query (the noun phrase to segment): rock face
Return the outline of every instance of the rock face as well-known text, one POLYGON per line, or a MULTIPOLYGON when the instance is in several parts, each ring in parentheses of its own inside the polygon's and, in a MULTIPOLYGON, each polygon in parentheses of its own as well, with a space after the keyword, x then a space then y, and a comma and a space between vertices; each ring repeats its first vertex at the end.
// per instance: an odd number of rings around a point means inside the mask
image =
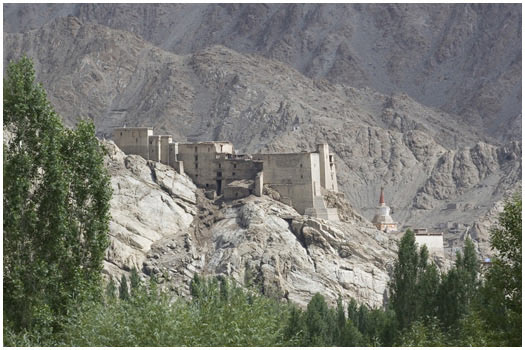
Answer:
POLYGON ((316 292, 321 292, 331 302, 335 302, 339 295, 346 299, 352 297, 371 306, 379 306, 383 304, 389 278, 388 272, 395 257, 396 240, 381 232, 347 208, 342 214, 345 221, 335 223, 299 215, 294 209, 267 196, 259 197, 252 196, 231 202, 213 202, 205 197, 202 190, 196 188, 188 178, 159 163, 148 162, 137 156, 123 154, 112 142, 105 142, 108 153, 106 164, 111 174, 114 194, 111 203, 112 220, 110 226, 111 244, 106 256, 104 273, 118 278, 134 266, 145 275, 154 276, 165 287, 184 295, 189 295, 189 282, 194 274, 230 276, 242 284, 256 285, 265 292, 305 306, 316 292))
POLYGON ((4 9, 4 32, 25 32, 29 29, 36 29, 56 18, 72 14, 84 22, 95 23, 135 34, 161 48, 179 54, 190 54, 214 45, 226 46, 238 52, 257 54, 283 62, 309 77, 359 87, 369 87, 386 94, 404 92, 420 103, 459 115, 462 120, 475 125, 488 137, 509 141, 521 136, 521 6, 517 4, 343 4, 331 5, 309 4, 34 4, 5 4, 4 9), (511 123, 513 128, 500 128, 511 123))
POLYGON ((153 243, 159 241, 162 237, 173 235, 178 232, 187 230, 193 221, 193 215, 197 212, 196 205, 195 186, 191 180, 178 174, 172 169, 159 163, 148 163, 141 156, 123 154, 113 142, 105 142, 108 153, 106 163, 111 175, 111 183, 113 194, 111 201, 111 217, 110 226, 111 244, 106 254, 105 267, 105 272, 111 274, 117 274, 122 270, 128 271, 133 267, 142 270, 142 266, 153 243))
POLYGON ((42 81, 54 106, 70 127, 82 116, 94 120, 99 137, 108 137, 115 126, 150 126, 160 133, 172 134, 176 141, 230 140, 240 152, 313 150, 316 143, 327 142, 335 155, 340 189, 358 213, 369 219, 373 216, 380 187, 384 185, 387 204, 394 209, 393 218, 403 225, 432 228, 449 221, 473 225, 521 181, 521 42, 520 38, 521 8, 517 5, 345 5, 323 6, 313 4, 155 5, 101 5, 93 4, 25 5, 4 5, 4 64, 26 52, 34 60, 38 80, 42 81), (448 205, 460 203, 459 210, 446 210, 448 205))

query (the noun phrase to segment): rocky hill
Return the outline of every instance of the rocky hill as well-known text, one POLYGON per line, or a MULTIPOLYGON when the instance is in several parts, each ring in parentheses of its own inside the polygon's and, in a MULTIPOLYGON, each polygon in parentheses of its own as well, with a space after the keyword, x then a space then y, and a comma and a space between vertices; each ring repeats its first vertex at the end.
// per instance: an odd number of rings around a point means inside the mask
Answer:
POLYGON ((510 191, 518 188, 521 177, 521 142, 512 140, 501 146, 487 135, 485 130, 457 115, 422 105, 405 93, 386 95, 369 88, 353 87, 324 79, 312 79, 281 61, 251 54, 244 54, 222 46, 212 46, 189 54, 179 55, 161 48, 128 31, 117 30, 74 17, 60 17, 59 11, 57 17, 37 29, 20 33, 4 33, 4 63, 25 53, 34 58, 38 77, 44 84, 51 100, 68 125, 73 125, 81 116, 94 119, 99 136, 108 138, 113 127, 149 125, 158 132, 174 134, 174 140, 231 140, 240 151, 253 152, 260 150, 283 151, 312 150, 317 142, 328 142, 336 157, 340 187, 353 207, 366 217, 372 217, 380 186, 385 184, 388 204, 394 207, 394 217, 404 225, 432 227, 450 221, 473 225, 510 191), (446 210, 448 204, 458 204, 459 210, 446 210))
POLYGON ((382 306, 386 294, 388 274, 395 256, 396 240, 377 230, 368 222, 352 212, 349 206, 341 212, 344 221, 337 223, 301 216, 293 208, 267 197, 251 197, 230 202, 208 200, 188 177, 179 175, 171 168, 155 162, 148 162, 141 157, 122 153, 112 141, 105 141, 108 154, 105 161, 111 175, 111 183, 114 193, 111 201, 110 246, 105 257, 104 271, 107 275, 117 277, 135 267, 146 275, 154 276, 164 288, 169 288, 181 295, 189 295, 189 282, 194 274, 230 276, 242 284, 257 286, 267 293, 305 306, 316 292, 322 292, 331 303, 335 302, 340 294, 345 299, 352 297, 371 306, 382 306))
POLYGON ((310 78, 323 79, 356 87, 370 87, 384 94, 405 93, 418 102, 456 115, 457 119, 475 126, 485 138, 504 142, 519 139, 521 134, 521 6, 517 4, 344 4, 330 5, 308 4, 41 4, 5 4, 4 9, 4 32, 25 32, 30 29, 37 29, 56 18, 72 15, 87 23, 95 23, 133 33, 160 48, 179 54, 191 54, 214 45, 222 45, 241 53, 252 53, 283 62, 310 78), (513 125, 502 129, 501 125, 513 125))

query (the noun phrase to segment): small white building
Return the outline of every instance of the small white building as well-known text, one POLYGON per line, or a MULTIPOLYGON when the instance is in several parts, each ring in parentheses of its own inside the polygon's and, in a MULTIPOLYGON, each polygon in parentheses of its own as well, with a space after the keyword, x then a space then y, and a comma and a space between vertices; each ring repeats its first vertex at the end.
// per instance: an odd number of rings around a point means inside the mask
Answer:
POLYGON ((443 232, 430 232, 425 228, 415 228, 414 231, 416 243, 420 248, 422 245, 426 245, 429 252, 430 253, 441 255, 444 255, 444 251, 443 232))

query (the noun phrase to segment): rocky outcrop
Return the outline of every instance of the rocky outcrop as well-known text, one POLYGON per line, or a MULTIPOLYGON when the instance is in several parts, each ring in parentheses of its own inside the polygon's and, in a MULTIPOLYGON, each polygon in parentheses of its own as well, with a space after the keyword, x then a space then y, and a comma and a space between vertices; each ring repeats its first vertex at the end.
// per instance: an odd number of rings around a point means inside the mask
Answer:
MULTIPOLYGON (((123 154, 110 140, 105 143, 108 153, 105 163, 110 172, 112 188, 110 235, 111 243, 106 255, 104 273, 118 278, 135 266, 144 276, 154 276, 162 286, 185 296, 189 295, 189 283, 196 272, 204 276, 220 275, 229 276, 242 284, 255 286, 265 293, 288 300, 305 307, 315 292, 320 292, 333 304, 340 294, 345 300, 352 297, 371 306, 379 306, 383 303, 392 264, 395 256, 396 240, 377 230, 346 205, 345 216, 347 222, 331 222, 299 215, 294 209, 267 196, 257 197, 253 196, 233 201, 211 201, 204 196, 203 190, 196 188, 188 178, 159 163, 148 162, 138 156, 123 154)), ((338 198, 339 204, 345 201, 338 198)))
POLYGON ((298 215, 292 208, 265 196, 261 198, 251 196, 246 199, 224 206, 221 210, 222 218, 203 230, 190 231, 186 236, 169 237, 171 247, 167 248, 164 240, 154 245, 150 257, 145 263, 147 270, 157 274, 160 281, 182 295, 189 294, 188 283, 195 274, 214 275, 222 274, 230 276, 242 284, 255 285, 265 292, 291 301, 304 307, 316 292, 320 292, 331 302, 335 302, 339 295, 346 299, 352 297, 371 306, 379 306, 383 303, 389 277, 388 273, 395 256, 395 241, 373 228, 356 226, 345 223, 335 223, 298 215))
POLYGON ((149 163, 141 157, 122 153, 112 141, 104 143, 108 153, 105 161, 111 175, 111 185, 113 192, 111 201, 110 246, 106 253, 104 268, 106 273, 118 275, 121 271, 128 271, 133 267, 142 270, 143 263, 153 243, 158 241, 164 237, 173 235, 180 231, 185 231, 190 226, 197 211, 195 194, 196 188, 192 181, 185 176, 179 175, 172 169, 159 163, 149 163))

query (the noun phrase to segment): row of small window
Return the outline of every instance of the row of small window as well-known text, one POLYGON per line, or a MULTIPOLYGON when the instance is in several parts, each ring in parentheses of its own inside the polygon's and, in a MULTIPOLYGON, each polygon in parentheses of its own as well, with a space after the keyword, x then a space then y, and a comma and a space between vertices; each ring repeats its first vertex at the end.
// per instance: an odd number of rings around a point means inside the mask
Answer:
MULTIPOLYGON (((222 177, 222 172, 217 172, 217 177, 222 177)), ((232 176, 236 176, 236 173, 234 172, 232 172, 232 176)), ((195 177, 198 177, 198 174, 196 174, 195 177)))
MULTIPOLYGON (((223 150, 223 145, 220 145, 220 151, 222 154, 223 150)), ((198 152, 198 147, 196 147, 198 146, 194 147, 194 151, 197 152, 198 152)), ((209 152, 211 151, 211 147, 208 147, 207 151, 209 152)))
MULTIPOLYGON (((222 168, 221 163, 218 163, 218 168, 222 168)), ((233 168, 237 168, 237 164, 233 164, 233 168)), ((198 161, 198 156, 195 156, 195 161, 198 161)), ((195 168, 197 168, 197 163, 195 163, 195 168)))

